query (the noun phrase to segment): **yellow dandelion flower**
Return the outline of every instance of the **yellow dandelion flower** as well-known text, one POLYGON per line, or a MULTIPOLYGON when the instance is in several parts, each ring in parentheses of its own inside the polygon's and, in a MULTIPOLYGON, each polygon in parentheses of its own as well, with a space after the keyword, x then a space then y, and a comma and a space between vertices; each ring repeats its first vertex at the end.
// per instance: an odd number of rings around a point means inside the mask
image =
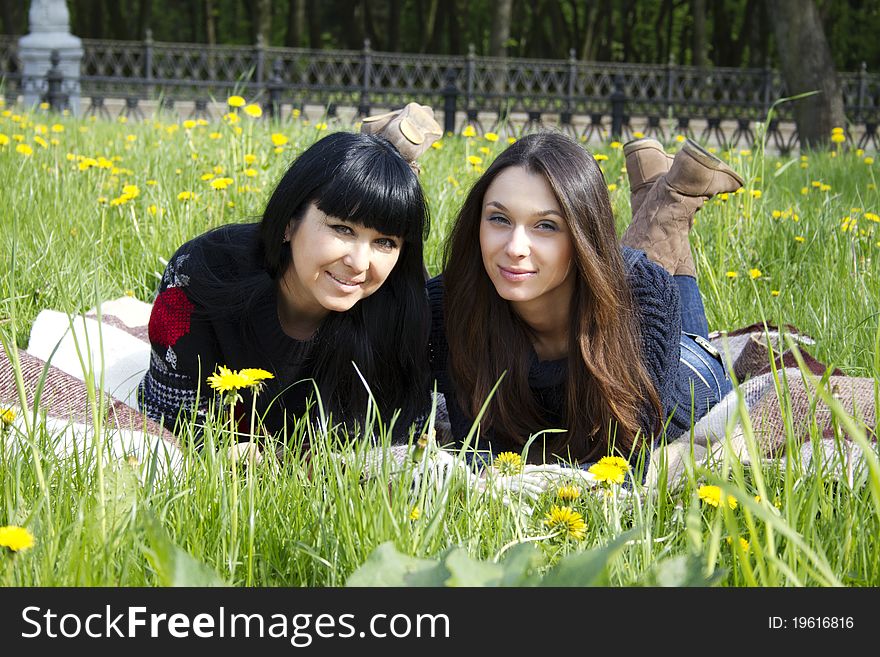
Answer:
POLYGON ((230 185, 234 183, 234 180, 231 178, 225 177, 223 178, 219 178, 212 180, 210 184, 213 189, 218 190, 224 190, 230 185))
POLYGON ((821 184, 819 189, 824 192, 826 191, 830 191, 831 189, 831 185, 827 184, 821 184))
POLYGON ((192 191, 187 190, 180 192, 177 196, 178 201, 186 201, 195 200, 196 196, 192 191))
POLYGON ((579 487, 574 485, 566 485, 557 489, 556 494, 557 498, 564 501, 572 501, 580 497, 581 491, 579 487))
POLYGON ((469 138, 476 136, 476 131, 473 125, 467 125, 462 132, 462 136, 469 138))
POLYGON ((735 271, 727 271, 726 274, 727 278, 732 279, 734 279, 738 277, 738 273, 735 271))
POLYGON ((249 153, 244 155, 244 159, 245 163, 249 165, 254 163, 257 159, 255 155, 249 153))
POLYGON ((26 144, 21 143, 16 146, 16 151, 20 154, 27 157, 31 156, 33 153, 32 147, 26 144))
POLYGON ((273 145, 278 146, 282 146, 288 143, 289 139, 286 135, 279 133, 272 133, 271 138, 273 145))
POLYGON ((675 141, 679 143, 683 143, 686 139, 687 138, 683 135, 679 135, 681 134, 675 136, 675 141))
POLYGON ((203 181, 208 181, 214 178, 214 174, 209 172, 206 172, 199 177, 203 181))
POLYGON ((148 206, 147 211, 151 216, 155 216, 157 214, 158 210, 157 206, 154 204, 152 204, 148 206))
POLYGON ((261 384, 263 381, 275 378, 274 374, 260 368, 245 368, 239 371, 240 375, 246 378, 249 386, 253 386, 261 384))
POLYGON ((524 465, 522 457, 520 454, 508 451, 498 454, 494 460, 493 466, 501 475, 513 475, 521 473, 524 465))
POLYGON ((106 204, 108 201, 107 197, 103 196, 99 196, 97 199, 97 203, 100 204, 106 204))
POLYGON ((625 472, 628 472, 631 468, 629 461, 619 456, 606 456, 601 458, 598 462, 600 464, 608 465, 619 468, 625 472))
POLYGON ((762 276, 762 272, 759 269, 755 268, 751 268, 749 271, 749 275, 752 280, 758 279, 762 276))
POLYGON ((140 192, 139 188, 135 185, 128 184, 123 186, 123 195, 127 196, 133 199, 139 196, 140 192))
POLYGON ((217 140, 222 138, 222 134, 218 132, 212 132, 208 134, 209 138, 213 140, 217 140))
POLYGON ((719 194, 719 199, 722 201, 727 201, 729 197, 729 194, 725 192, 719 194))
POLYGON ((467 161, 471 164, 475 166, 482 164, 482 158, 478 157, 480 156, 472 155, 467 157, 467 161))
POLYGON ((874 163, 874 158, 869 156, 867 157, 865 157, 863 161, 866 165, 870 165, 874 163))
POLYGON ((608 192, 612 192, 616 190, 617 189, 617 185, 614 183, 610 183, 612 184, 607 185, 608 192))
POLYGON ((299 118, 301 114, 301 110, 298 108, 292 108, 291 111, 291 116, 294 118, 299 118))
POLYGON ((771 214, 772 217, 777 219, 781 217, 782 216, 782 212, 778 210, 773 210, 771 214))
POLYGON ((244 175, 248 177, 255 177, 258 173, 255 169, 251 168, 248 168, 244 170, 244 175))
POLYGON ((554 505, 551 509, 545 516, 544 522, 550 530, 555 532, 564 537, 576 540, 584 540, 587 527, 582 515, 570 507, 566 506, 561 507, 554 505))
MULTIPOLYGON (((742 551, 747 554, 750 552, 750 545, 748 541, 743 537, 739 537, 738 543, 742 551)), ((733 546, 733 542, 732 537, 727 537, 726 540, 729 545, 733 546)))
POLYGON ((228 122, 229 124, 234 126, 236 124, 241 120, 238 114, 233 112, 229 112, 223 116, 224 121, 228 122))
POLYGON ((496 133, 492 132, 489 132, 485 133, 484 138, 488 141, 493 143, 498 141, 499 137, 496 133))
POLYGON ((259 105, 253 104, 249 104, 244 107, 243 110, 244 113, 253 118, 260 118, 264 112, 259 105))
POLYGON ((10 139, 9 138, 6 134, 0 133, 0 146, 5 146, 9 144, 10 143, 10 139))
POLYGON ((640 139, 644 137, 644 133, 640 131, 633 131, 632 135, 634 139, 640 139))
POLYGON ((590 467, 588 472, 593 475, 596 480, 603 483, 620 484, 624 482, 626 471, 614 463, 600 461, 590 467))
POLYGON ((183 125, 184 129, 189 130, 193 129, 197 125, 195 120, 188 119, 188 120, 183 121, 183 125))
POLYGON ((127 134, 125 138, 126 142, 131 143, 133 143, 137 141, 137 135, 133 134, 127 134))
POLYGON ((513 144, 517 141, 515 137, 508 137, 507 142, 508 140, 508 144, 513 144))
POLYGON ((249 383, 249 379, 243 376, 238 372, 221 365, 218 371, 206 378, 211 388, 224 393, 248 387, 249 383))
POLYGON ((237 107, 242 107, 246 105, 246 100, 242 97, 238 95, 234 95, 227 98, 227 104, 232 107, 239 108, 237 107))
POLYGON ((836 133, 831 135, 831 141, 835 143, 841 143, 845 141, 845 135, 841 133, 836 133))
POLYGON ((753 198, 757 199, 761 198, 762 194, 762 191, 758 189, 754 189, 750 191, 750 193, 753 198))
POLYGON ((14 422, 16 414, 14 408, 5 408, 0 413, 0 420, 4 426, 9 426, 14 422))
MULTIPOLYGON (((707 504, 715 507, 719 507, 721 502, 721 491, 720 487, 713 485, 704 485, 699 487, 698 492, 699 498, 707 504)), ((738 503, 734 496, 728 494, 727 499, 727 503, 730 509, 734 509, 737 507, 738 503)))
POLYGON ((838 126, 832 128, 832 134, 842 134, 843 132, 843 128, 838 126))
POLYGON ((777 297, 780 295, 780 291, 778 290, 771 290, 771 296, 776 297, 777 297))
POLYGON ((608 160, 608 156, 604 154, 599 153, 594 155, 594 159, 598 162, 600 162, 608 160))
POLYGON ((0 527, 0 547, 4 547, 14 552, 24 551, 33 547, 35 543, 34 536, 26 529, 22 527, 12 525, 0 527))
POLYGON ((440 150, 444 147, 441 141, 436 141, 431 144, 432 148, 436 150, 440 150))
POLYGON ((612 141, 608 146, 612 149, 617 150, 622 148, 622 146, 621 142, 617 141, 612 141))
POLYGON ((801 194, 803 195, 807 195, 809 192, 809 188, 807 187, 802 187, 800 191, 801 194))
POLYGON ((410 512, 409 516, 409 520, 414 521, 418 520, 421 516, 421 512, 419 508, 417 507, 413 507, 410 512))
POLYGON ((479 148, 479 152, 485 155, 489 155, 491 153, 490 152, 489 148, 484 146, 479 148))

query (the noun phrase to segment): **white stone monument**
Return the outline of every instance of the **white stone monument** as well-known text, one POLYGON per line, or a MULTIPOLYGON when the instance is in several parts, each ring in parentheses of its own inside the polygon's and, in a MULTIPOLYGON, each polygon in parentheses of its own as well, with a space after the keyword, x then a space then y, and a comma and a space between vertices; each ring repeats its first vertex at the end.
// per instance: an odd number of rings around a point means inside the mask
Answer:
POLYGON ((41 102, 41 96, 47 92, 45 77, 51 66, 50 55, 52 50, 58 50, 60 57, 59 67, 64 77, 63 91, 69 95, 69 104, 71 111, 75 113, 79 112, 80 90, 79 81, 81 60, 83 55, 81 39, 70 34, 70 25, 69 12, 65 0, 32 0, 29 12, 29 25, 30 33, 19 39, 19 57, 22 67, 22 92, 24 106, 30 107, 41 102))

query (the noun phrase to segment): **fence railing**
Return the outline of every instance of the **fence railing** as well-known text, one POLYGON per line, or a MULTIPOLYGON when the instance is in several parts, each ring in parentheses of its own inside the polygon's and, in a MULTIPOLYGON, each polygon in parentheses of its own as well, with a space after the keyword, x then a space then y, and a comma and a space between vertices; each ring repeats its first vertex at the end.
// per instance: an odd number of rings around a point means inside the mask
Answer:
MULTIPOLYGON (((755 141, 753 123, 764 120, 773 102, 788 95, 781 74, 774 69, 702 68, 690 66, 584 62, 571 57, 565 60, 478 57, 472 48, 467 56, 421 55, 371 51, 368 40, 362 50, 319 50, 267 47, 260 38, 254 46, 214 46, 153 41, 149 36, 143 41, 82 40, 84 52, 80 78, 62 80, 61 95, 77 86, 82 97, 91 99, 90 112, 104 112, 104 98, 125 98, 127 113, 136 110, 141 100, 160 100, 166 108, 178 101, 194 101, 194 113, 207 114, 209 101, 237 93, 261 103, 270 113, 280 117, 281 106, 322 105, 332 116, 338 106, 354 106, 361 117, 377 107, 394 107, 415 100, 445 109, 446 129, 454 132, 456 112, 464 113, 464 120, 484 130, 480 116, 490 112, 497 125, 516 113, 525 114, 529 125, 541 123, 546 115, 555 115, 564 129, 588 135, 602 128, 622 137, 631 136, 634 116, 644 121, 643 133, 661 136, 673 121, 675 131, 690 135, 693 121, 703 124, 703 136, 730 145, 755 141)), ((849 128, 859 128, 859 145, 880 147, 877 131, 880 120, 880 75, 868 72, 864 64, 859 72, 839 74, 849 128)), ((8 100, 29 84, 48 95, 46 79, 22 80, 17 53, 17 37, 0 36, 0 73, 8 100)), ((769 129, 780 151, 796 145, 797 132, 783 136, 778 122, 792 120, 792 104, 779 105, 769 129)))

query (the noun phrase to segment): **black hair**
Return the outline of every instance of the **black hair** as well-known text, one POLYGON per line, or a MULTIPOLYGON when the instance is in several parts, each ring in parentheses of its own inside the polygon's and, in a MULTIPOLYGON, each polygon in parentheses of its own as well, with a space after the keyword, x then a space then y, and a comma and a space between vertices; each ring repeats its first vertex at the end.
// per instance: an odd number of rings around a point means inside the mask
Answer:
MULTIPOLYGON (((221 248, 237 252, 229 258, 231 268, 236 257, 255 258, 264 265, 264 273, 252 278, 207 271, 199 273, 212 281, 210 299, 198 299, 213 317, 243 316, 268 285, 276 287, 292 263, 290 246, 284 243, 285 232, 302 220, 310 203, 329 216, 356 223, 402 239, 400 257, 384 284, 374 293, 344 312, 332 312, 322 323, 312 357, 314 375, 324 409, 353 429, 353 423, 362 423, 369 395, 352 362, 365 379, 386 423, 398 408, 401 412, 394 437, 405 438, 408 425, 426 415, 430 402, 427 344, 430 319, 423 274, 423 240, 429 231, 430 221, 426 202, 416 174, 391 143, 378 136, 339 132, 328 135, 308 148, 292 163, 275 188, 265 208, 257 233, 257 243, 234 245, 224 243, 221 248)), ((249 323, 241 322, 243 332, 249 323)))

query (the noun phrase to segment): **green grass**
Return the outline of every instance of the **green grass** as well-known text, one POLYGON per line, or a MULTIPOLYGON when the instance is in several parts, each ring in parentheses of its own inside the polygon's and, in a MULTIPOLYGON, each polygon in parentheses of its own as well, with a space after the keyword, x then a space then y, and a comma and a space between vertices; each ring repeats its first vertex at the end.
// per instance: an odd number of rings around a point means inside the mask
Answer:
MULTIPOLYGON (((150 585, 219 580, 241 586, 341 586, 381 543, 391 541, 403 555, 440 559, 450 546, 460 546, 472 559, 486 561, 511 553, 518 542, 533 543, 543 559, 540 573, 583 551, 601 547, 635 527, 634 533, 608 556, 605 582, 615 585, 669 582, 669 565, 685 559, 688 572, 728 586, 880 585, 880 499, 877 473, 859 472, 852 483, 823 471, 804 472, 792 464, 749 468, 729 459, 707 470, 690 471, 680 489, 643 491, 622 499, 585 493, 571 504, 586 518, 584 541, 549 538, 543 516, 557 500, 542 496, 531 517, 497 499, 482 497, 463 476, 454 476, 439 490, 424 486, 412 493, 409 476, 363 478, 356 464, 364 447, 355 447, 345 468, 328 448, 332 437, 311 435, 314 455, 308 465, 294 455, 249 467, 234 467, 226 457, 227 436, 221 419, 208 430, 209 449, 187 452, 179 477, 144 479, 128 461, 104 462, 93 453, 65 460, 54 455, 53 433, 37 414, 22 437, 23 452, 0 447, 0 525, 25 525, 37 540, 34 549, 0 555, 0 584, 32 586, 150 585), (703 484, 719 484, 739 501, 736 508, 707 506, 696 493, 703 484), (739 550, 739 536, 748 541, 748 551, 739 550)), ((186 128, 171 119, 125 124, 6 112, 0 117, 1 240, 0 245, 0 327, 5 344, 25 347, 33 319, 45 307, 76 313, 127 292, 150 302, 166 260, 183 241, 222 223, 257 220, 276 181, 295 154, 327 132, 297 120, 274 125, 242 116, 240 134, 223 121, 186 128), (203 174, 235 180, 226 190, 214 190, 203 174), (114 206, 127 184, 139 187, 137 197, 114 206), (110 166, 81 168, 82 158, 113 160, 110 166), (277 151, 270 134, 281 133, 290 140, 277 151), (29 156, 15 150, 19 142, 33 148, 29 156), (195 200, 177 200, 185 190, 199 195, 195 200)), ((850 149, 781 158, 740 152, 724 154, 749 179, 742 193, 711 201, 698 215, 693 242, 711 329, 733 328, 758 321, 793 324, 818 340, 811 354, 852 374, 880 379, 880 231, 876 165, 850 149)), ((439 272, 442 241, 470 183, 480 174, 467 156, 481 157, 483 167, 507 145, 505 136, 495 143, 482 138, 448 137, 422 157, 422 178, 434 217, 426 257, 431 274, 439 272)), ((621 230, 629 219, 628 189, 620 147, 598 147, 621 230)), ((292 432, 294 443, 310 428, 301 425, 292 432)), ((105 449, 100 430, 91 449, 105 449)))

